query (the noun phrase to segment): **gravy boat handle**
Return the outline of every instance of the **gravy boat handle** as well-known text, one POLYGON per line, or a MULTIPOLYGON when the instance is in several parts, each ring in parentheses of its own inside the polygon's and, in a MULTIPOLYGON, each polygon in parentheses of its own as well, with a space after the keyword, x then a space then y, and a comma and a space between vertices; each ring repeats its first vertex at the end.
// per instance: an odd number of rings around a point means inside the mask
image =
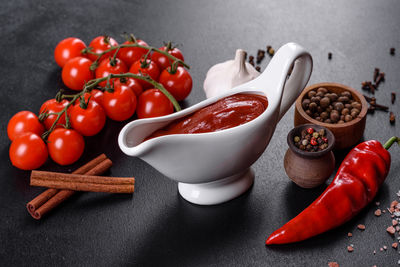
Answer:
POLYGON ((252 88, 258 90, 262 90, 268 97, 269 104, 271 109, 279 109, 279 114, 278 121, 282 118, 293 103, 303 90, 309 80, 312 71, 313 63, 311 55, 301 46, 295 43, 287 43, 280 48, 275 54, 268 65, 265 71, 255 79, 249 82, 236 87, 237 89, 242 88, 252 88))

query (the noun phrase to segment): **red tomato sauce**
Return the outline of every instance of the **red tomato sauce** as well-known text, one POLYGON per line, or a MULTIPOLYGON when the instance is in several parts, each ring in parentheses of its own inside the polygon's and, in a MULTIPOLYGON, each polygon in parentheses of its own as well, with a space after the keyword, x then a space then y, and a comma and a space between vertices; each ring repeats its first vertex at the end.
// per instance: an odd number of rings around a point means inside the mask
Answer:
POLYGON ((172 122, 166 126, 152 133, 146 140, 161 136, 175 134, 191 134, 213 132, 231 128, 244 124, 256 118, 266 110, 269 102, 265 96, 250 94, 236 94, 222 99, 187 116, 172 122))

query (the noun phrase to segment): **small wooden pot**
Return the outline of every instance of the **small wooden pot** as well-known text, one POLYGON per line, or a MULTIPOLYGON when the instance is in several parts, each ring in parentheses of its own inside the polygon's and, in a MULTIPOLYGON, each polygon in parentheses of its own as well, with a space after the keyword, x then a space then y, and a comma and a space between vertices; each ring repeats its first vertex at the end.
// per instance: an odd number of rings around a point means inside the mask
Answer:
POLYGON ((335 135, 335 150, 340 150, 356 145, 363 135, 365 129, 368 106, 367 102, 362 94, 353 88, 337 83, 320 83, 311 85, 304 89, 303 91, 297 99, 295 104, 294 127, 306 123, 310 123, 319 125, 329 129, 335 135), (302 107, 302 102, 305 96, 310 91, 321 87, 325 87, 329 91, 339 94, 344 91, 349 91, 352 95, 353 99, 361 103, 362 107, 360 112, 356 119, 344 123, 338 124, 324 123, 316 120, 307 115, 302 107))
POLYGON ((311 188, 319 186, 327 180, 335 169, 335 158, 332 149, 335 143, 335 138, 332 132, 323 126, 312 124, 306 124, 293 128, 288 134, 287 141, 289 148, 286 152, 284 159, 284 166, 286 173, 290 179, 302 188, 311 188), (326 132, 326 136, 328 139, 328 147, 322 151, 312 152, 304 151, 296 147, 294 143, 294 136, 301 136, 301 131, 310 127, 311 127, 318 131, 323 128, 326 132))

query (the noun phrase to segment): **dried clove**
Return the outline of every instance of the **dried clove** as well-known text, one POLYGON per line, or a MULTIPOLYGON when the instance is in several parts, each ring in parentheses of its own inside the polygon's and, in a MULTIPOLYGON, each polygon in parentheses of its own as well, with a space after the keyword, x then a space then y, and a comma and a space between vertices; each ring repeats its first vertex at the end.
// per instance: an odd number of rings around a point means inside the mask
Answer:
POLYGON ((328 59, 331 60, 332 58, 332 53, 330 51, 328 54, 328 59))
POLYGON ((369 92, 370 88, 370 87, 372 83, 369 81, 365 81, 361 83, 362 89, 364 90, 368 90, 369 92))
POLYGON ((375 68, 374 73, 373 80, 375 83, 378 76, 380 73, 380 69, 379 68, 375 68))
POLYGON ((389 117, 391 125, 392 124, 396 123, 395 122, 395 116, 393 112, 390 112, 390 117, 389 117))
POLYGON ((376 80, 376 86, 379 86, 380 82, 384 81, 385 77, 385 73, 381 72, 378 76, 376 80))
POLYGON ((376 86, 377 85, 371 84, 370 86, 370 90, 372 94, 375 94, 376 86))
POLYGON ((257 58, 256 60, 257 64, 260 64, 263 59, 264 59, 265 55, 265 51, 260 49, 259 49, 257 53, 257 58))
POLYGON ((391 103, 394 104, 396 97, 396 93, 395 92, 391 92, 391 103))
POLYGON ((266 50, 268 54, 268 55, 272 57, 273 56, 275 51, 274 50, 269 44, 266 48, 268 49, 266 50))
POLYGON ((365 95, 363 95, 367 102, 376 101, 376 98, 374 97, 369 97, 365 95))
POLYGON ((395 48, 391 47, 393 48, 390 48, 390 55, 395 55, 395 48))
POLYGON ((362 87, 363 90, 367 90, 371 92, 373 94, 374 94, 376 89, 377 89, 377 86, 370 81, 366 81, 361 83, 362 87))
POLYGON ((252 66, 256 65, 254 63, 254 56, 250 55, 249 58, 249 62, 252 66))
POLYGON ((382 110, 386 112, 388 111, 389 107, 375 103, 374 101, 374 103, 370 102, 371 105, 375 107, 375 109, 380 110, 382 110))
POLYGON ((370 114, 373 114, 375 111, 375 107, 371 106, 369 107, 367 112, 370 114))

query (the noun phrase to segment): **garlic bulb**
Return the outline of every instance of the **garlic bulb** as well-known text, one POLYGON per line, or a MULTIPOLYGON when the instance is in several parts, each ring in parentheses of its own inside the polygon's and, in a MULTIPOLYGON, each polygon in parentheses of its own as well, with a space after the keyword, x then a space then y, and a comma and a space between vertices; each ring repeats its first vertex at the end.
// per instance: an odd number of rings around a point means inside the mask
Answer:
POLYGON ((227 90, 229 90, 239 85, 254 79, 261 74, 250 64, 245 61, 246 54, 245 50, 240 49, 236 50, 236 51, 235 60, 229 60, 225 62, 217 64, 211 67, 207 73, 203 86, 207 98, 209 98, 218 95, 227 90))

